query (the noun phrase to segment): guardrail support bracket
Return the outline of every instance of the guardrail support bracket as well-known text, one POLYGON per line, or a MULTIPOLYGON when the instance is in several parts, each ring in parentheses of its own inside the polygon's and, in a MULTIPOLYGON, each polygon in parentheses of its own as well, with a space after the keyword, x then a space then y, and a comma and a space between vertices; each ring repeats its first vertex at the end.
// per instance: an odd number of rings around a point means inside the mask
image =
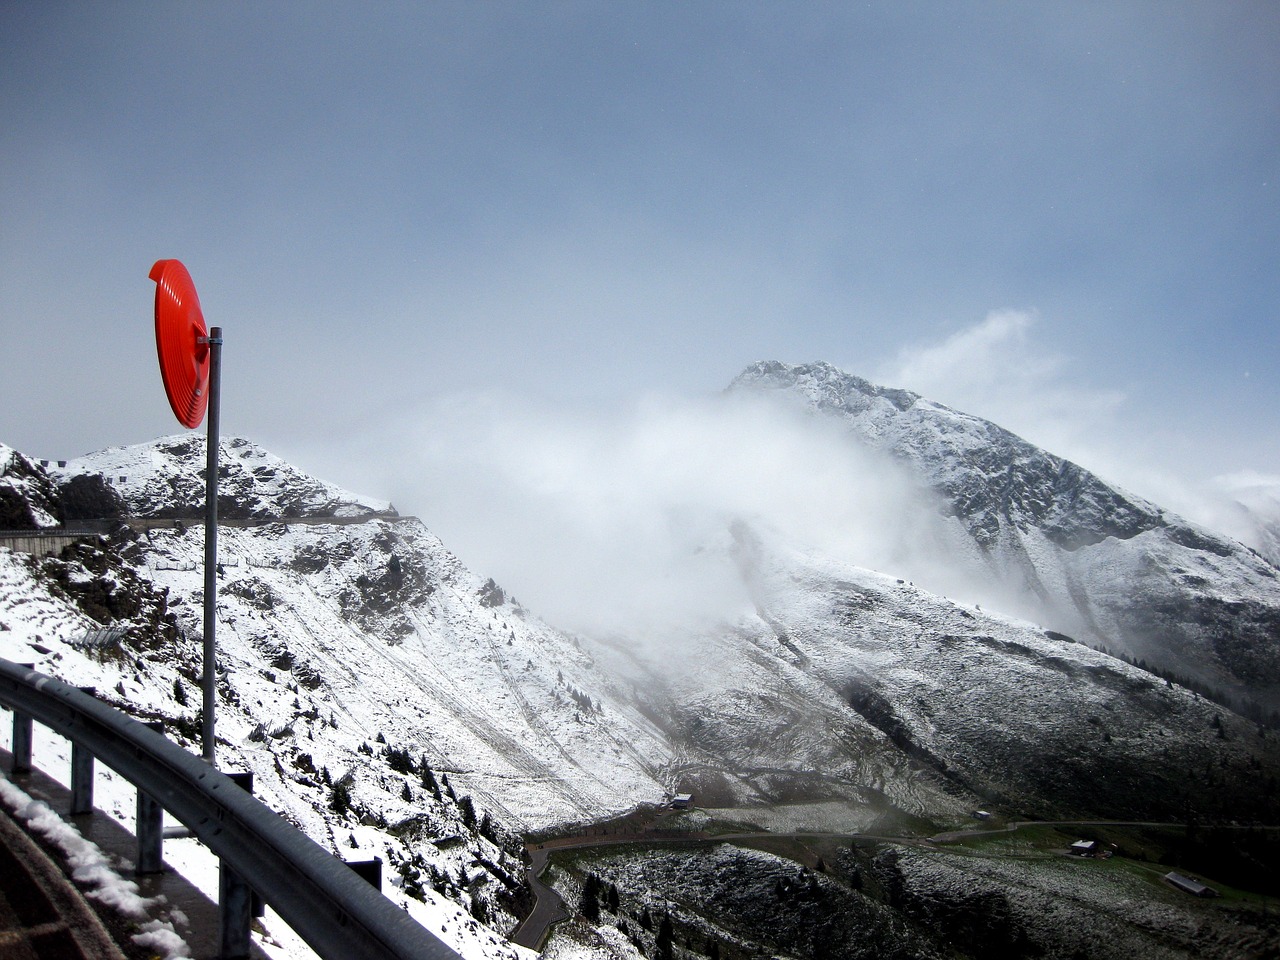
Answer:
POLYGON ((16 774, 23 774, 32 772, 32 752, 33 718, 15 709, 13 721, 12 754, 13 759, 12 772, 16 774))
POLYGON ((88 749, 73 741, 71 749, 70 815, 78 815, 91 813, 93 809, 94 785, 94 756, 88 749))

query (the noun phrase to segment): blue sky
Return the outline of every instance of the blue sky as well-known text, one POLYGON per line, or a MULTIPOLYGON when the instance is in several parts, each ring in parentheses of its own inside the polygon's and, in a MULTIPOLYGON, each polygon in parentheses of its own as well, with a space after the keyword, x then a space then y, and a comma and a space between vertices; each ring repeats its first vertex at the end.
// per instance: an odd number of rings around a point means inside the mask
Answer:
POLYGON ((1196 479, 1248 470, 1280 476, 1280 6, 1269 2, 1069 3, 420 3, 0 4, 0 440, 36 456, 64 457, 180 431, 162 396, 151 329, 151 262, 176 256, 191 269, 209 321, 226 332, 223 427, 286 454, 306 450, 336 480, 355 441, 443 398, 490 392, 570 409, 615 406, 650 392, 694 396, 718 391, 754 359, 823 360, 992 418, 1133 486, 1154 471, 1196 479))

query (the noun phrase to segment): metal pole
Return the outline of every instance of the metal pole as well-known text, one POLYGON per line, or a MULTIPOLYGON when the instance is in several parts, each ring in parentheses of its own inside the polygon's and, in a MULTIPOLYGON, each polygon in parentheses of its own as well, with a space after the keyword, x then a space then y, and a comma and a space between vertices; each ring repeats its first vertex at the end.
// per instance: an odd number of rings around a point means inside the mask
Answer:
POLYGON ((206 521, 204 608, 203 689, 203 721, 202 726, 203 758, 215 768, 216 630, 217 550, 217 513, 220 411, 220 380, 222 333, 221 327, 212 327, 207 340, 210 352, 207 418, 206 521))

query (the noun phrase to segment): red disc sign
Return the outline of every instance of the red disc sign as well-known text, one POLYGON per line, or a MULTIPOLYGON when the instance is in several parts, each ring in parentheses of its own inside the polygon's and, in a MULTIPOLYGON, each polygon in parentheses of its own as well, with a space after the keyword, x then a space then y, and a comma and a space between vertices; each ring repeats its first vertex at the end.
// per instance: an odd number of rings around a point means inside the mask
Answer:
POLYGON ((194 284, 185 266, 177 259, 157 260, 148 276, 157 283, 155 306, 155 327, 158 356, 166 394, 176 418, 188 428, 196 428, 204 417, 208 402, 209 360, 208 333, 194 284))

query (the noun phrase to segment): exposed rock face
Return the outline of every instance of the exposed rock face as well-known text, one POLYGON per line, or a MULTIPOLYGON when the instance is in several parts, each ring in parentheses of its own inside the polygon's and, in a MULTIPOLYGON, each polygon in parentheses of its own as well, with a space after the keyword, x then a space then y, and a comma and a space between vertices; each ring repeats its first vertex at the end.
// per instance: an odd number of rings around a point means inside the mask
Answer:
POLYGON ((63 522, 69 526, 74 526, 77 521, 102 520, 116 520, 127 516, 127 507, 119 493, 99 474, 82 474, 69 477, 58 488, 63 522))
POLYGON ((33 530, 60 525, 62 518, 60 500, 56 486, 46 472, 22 454, 0 443, 0 530, 33 530))

